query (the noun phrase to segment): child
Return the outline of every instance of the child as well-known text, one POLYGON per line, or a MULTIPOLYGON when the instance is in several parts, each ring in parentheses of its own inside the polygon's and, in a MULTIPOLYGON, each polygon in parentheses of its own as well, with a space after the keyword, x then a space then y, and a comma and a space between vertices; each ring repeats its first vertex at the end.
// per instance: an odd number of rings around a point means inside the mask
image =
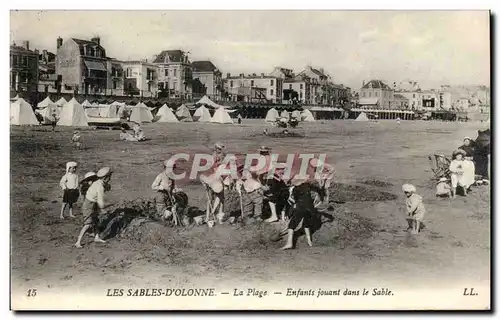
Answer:
POLYGON ((436 196, 439 197, 443 197, 448 196, 446 197, 451 197, 451 186, 447 183, 448 179, 447 180, 444 176, 442 179, 441 177, 436 187, 436 196))
POLYGON ((422 201, 422 197, 415 193, 416 189, 413 185, 409 184, 405 184, 401 187, 406 196, 406 208, 408 216, 407 219, 409 225, 408 230, 412 229, 411 230, 412 234, 418 234, 420 230, 420 224, 422 223, 425 212, 425 208, 422 201))
POLYGON ((74 147, 81 149, 81 141, 80 143, 81 137, 79 131, 74 131, 74 133, 71 140, 74 144, 74 147))
POLYGON ((325 196, 324 189, 320 188, 317 184, 309 182, 306 176, 295 175, 290 182, 290 193, 288 201, 289 201, 292 207, 292 215, 287 228, 287 241, 282 250, 293 249, 293 235, 296 228, 297 228, 301 221, 303 221, 302 226, 306 235, 306 238, 309 246, 312 247, 312 242, 310 230, 312 224, 312 220, 315 210, 311 191, 316 191, 319 195, 322 202, 325 196))
POLYGON ((88 190, 91 185, 97 178, 97 176, 95 172, 88 172, 84 175, 84 179, 80 182, 80 192, 83 197, 85 197, 88 190))
POLYGON ((81 241, 85 233, 91 228, 92 228, 95 234, 94 242, 99 242, 103 243, 107 242, 99 237, 98 226, 99 219, 98 215, 106 213, 105 209, 104 196, 105 191, 110 189, 111 187, 109 183, 112 175, 110 168, 104 167, 97 172, 97 181, 93 182, 87 191, 82 208, 82 212, 84 216, 84 225, 79 234, 75 247, 81 248, 81 241))
MULTIPOLYGON (((324 162, 321 160, 314 158, 310 160, 310 166, 316 170, 315 175, 315 179, 317 177, 317 181, 321 189, 323 189, 325 196, 324 202, 328 205, 329 201, 329 189, 334 176, 335 171, 333 166, 324 162)), ((314 200, 315 206, 316 207, 321 203, 319 200, 319 195, 317 195, 314 200)))
POLYGON ((172 200, 175 183, 172 174, 175 165, 167 160, 165 160, 163 164, 164 169, 155 179, 152 184, 152 189, 156 191, 156 198, 155 196, 156 203, 157 215, 164 218, 168 218, 172 215, 172 211, 167 211, 167 209, 173 209, 173 205, 172 200))
POLYGON ((63 191, 63 201, 60 214, 60 218, 64 219, 63 213, 67 206, 69 207, 69 217, 75 217, 73 214, 73 204, 76 203, 79 197, 79 192, 78 188, 79 184, 79 178, 76 172, 77 162, 68 162, 66 165, 66 174, 62 177, 60 181, 60 185, 63 191))
POLYGON ((54 111, 51 116, 52 116, 51 121, 52 131, 54 132, 58 121, 59 119, 58 120, 57 115, 54 111))

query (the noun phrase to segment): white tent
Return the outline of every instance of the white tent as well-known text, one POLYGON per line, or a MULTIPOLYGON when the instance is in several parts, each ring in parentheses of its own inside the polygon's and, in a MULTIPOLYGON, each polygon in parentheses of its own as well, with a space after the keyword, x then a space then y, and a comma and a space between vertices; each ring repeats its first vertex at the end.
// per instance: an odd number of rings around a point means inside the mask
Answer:
POLYGON ((19 99, 11 103, 10 108, 10 121, 11 125, 40 125, 34 113, 31 105, 23 99, 19 97, 19 99))
POLYGON ((37 104, 37 108, 39 109, 43 109, 50 105, 54 104, 49 97, 48 95, 45 99, 37 104))
POLYGON ((51 124, 54 118, 53 119, 53 114, 55 114, 56 118, 59 118, 60 110, 60 108, 56 105, 53 103, 43 109, 39 110, 39 114, 43 117, 43 123, 46 124, 51 124))
POLYGON ((301 120, 302 116, 300 111, 298 110, 294 110, 291 114, 292 117, 301 120))
POLYGON ((177 109, 175 113, 180 122, 192 122, 193 120, 191 116, 188 108, 183 104, 177 109))
POLYGON ((83 101, 81 105, 85 108, 90 107, 93 105, 86 99, 87 100, 83 101))
POLYGON ((59 117, 59 121, 58 121, 57 125, 64 126, 77 126, 81 127, 88 126, 87 116, 81 104, 73 97, 70 101, 65 104, 61 110, 59 117))
POLYGON ((214 102, 205 95, 195 104, 203 104, 208 105, 216 109, 223 106, 221 106, 214 102))
POLYGON ((210 121, 210 122, 215 123, 234 123, 230 116, 229 115, 224 108, 225 107, 221 107, 217 109, 210 121))
POLYGON ((315 120, 315 119, 311 111, 307 109, 301 113, 301 114, 303 121, 308 122, 314 122, 315 120))
POLYGON ((68 102, 63 98, 65 97, 61 97, 55 104, 62 107, 63 106, 68 102))
POLYGON ((164 122, 175 123, 179 122, 172 110, 165 104, 158 110, 157 115, 159 118, 158 122, 164 122))
POLYGON ((132 112, 130 117, 130 121, 139 123, 152 122, 153 118, 154 118, 147 106, 141 102, 135 106, 131 106, 132 112))
POLYGON ((196 110, 193 116, 193 118, 195 121, 202 122, 210 122, 211 118, 209 110, 204 106, 202 105, 196 110))
POLYGON ((288 111, 284 110, 283 110, 280 115, 282 118, 287 118, 288 120, 290 115, 288 111))
POLYGON ((365 112, 361 112, 357 118, 356 117, 355 121, 368 121, 369 119, 365 112))
POLYGON ((272 109, 269 109, 266 115, 265 121, 268 122, 272 122, 276 121, 277 118, 279 118, 279 115, 278 111, 274 108, 270 108, 272 109))
POLYGON ((123 103, 121 102, 115 101, 112 103, 110 104, 113 105, 121 106, 125 105, 124 101, 123 103))

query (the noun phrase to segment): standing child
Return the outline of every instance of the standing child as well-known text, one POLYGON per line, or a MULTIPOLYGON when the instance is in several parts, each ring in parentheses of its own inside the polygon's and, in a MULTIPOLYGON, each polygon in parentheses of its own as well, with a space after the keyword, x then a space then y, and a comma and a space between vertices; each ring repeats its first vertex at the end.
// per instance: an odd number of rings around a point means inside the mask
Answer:
POLYGON ((60 214, 60 218, 64 220, 64 210, 69 206, 69 217, 75 217, 73 214, 73 204, 77 202, 79 197, 79 189, 78 191, 79 183, 79 178, 76 172, 77 162, 68 162, 66 165, 66 174, 62 177, 60 181, 60 185, 63 191, 63 201, 60 214))
POLYGON ((71 139, 71 140, 73 143, 75 148, 80 149, 81 149, 81 137, 79 131, 74 131, 74 133, 71 139))
POLYGON ((436 196, 439 197, 444 197, 446 196, 451 197, 451 186, 447 183, 448 179, 445 178, 445 177, 441 177, 436 187, 436 196))
POLYGON ((409 225, 408 230, 412 229, 411 230, 412 234, 418 234, 420 230, 420 224, 422 223, 425 213, 425 208, 422 201, 422 197, 416 193, 416 189, 413 185, 409 184, 405 184, 401 187, 406 196, 406 208, 408 216, 407 219, 409 225))
POLYGON ((105 191, 110 190, 110 181, 112 173, 109 167, 104 167, 97 172, 97 181, 93 182, 87 191, 82 208, 82 212, 84 216, 84 225, 79 234, 75 247, 81 248, 81 241, 85 233, 91 228, 93 229, 95 235, 94 242, 107 242, 100 238, 99 234, 98 225, 99 219, 98 215, 106 213, 105 209, 104 196, 105 191))

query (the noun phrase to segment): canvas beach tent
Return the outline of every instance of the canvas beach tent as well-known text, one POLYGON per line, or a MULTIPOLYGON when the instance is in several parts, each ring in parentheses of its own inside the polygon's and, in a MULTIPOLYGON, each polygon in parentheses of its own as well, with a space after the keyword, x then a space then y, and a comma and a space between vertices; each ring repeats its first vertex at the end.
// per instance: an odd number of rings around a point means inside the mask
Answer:
POLYGON ((365 112, 361 112, 357 118, 356 117, 355 121, 368 121, 369 119, 365 112))
POLYGON ((303 121, 308 122, 314 122, 315 120, 315 119, 311 111, 307 109, 301 113, 302 119, 303 121))
POLYGON ((227 112, 224 108, 225 107, 221 107, 219 108, 218 108, 212 117, 210 121, 210 122, 215 123, 219 123, 226 124, 231 123, 231 124, 235 123, 233 121, 227 112))
POLYGON ((61 107, 62 107, 68 102, 63 98, 65 97, 61 97, 60 99, 55 102, 55 104, 61 107))
POLYGON ((48 95, 46 98, 37 104, 37 108, 39 109, 43 109, 49 106, 49 105, 53 105, 54 104, 48 95))
POLYGON ((31 105, 23 99, 19 97, 19 99, 11 103, 10 108, 10 121, 11 125, 40 125, 34 113, 31 105))
POLYGON ((202 122, 210 122, 211 119, 210 112, 206 107, 202 105, 196 110, 193 116, 193 118, 195 121, 202 122))
POLYGON ((298 110, 294 110, 291 114, 292 119, 293 118, 296 118, 300 120, 301 120, 302 116, 300 111, 298 110))
POLYGON ((177 109, 175 113, 180 122, 192 122, 193 120, 191 116, 188 108, 183 104, 177 109))
POLYGON ((216 109, 223 106, 216 103, 209 98, 205 95, 195 104, 201 104, 210 106, 216 109))
POLYGON ((269 109, 266 115, 265 120, 267 122, 272 122, 276 121, 277 118, 279 118, 279 114, 277 110, 274 108, 270 108, 272 109, 269 109))
POLYGON ((158 118, 159 116, 159 120, 156 122, 169 123, 178 123, 179 121, 176 117, 172 110, 165 104, 158 110, 157 115, 158 118))
POLYGON ((39 110, 39 113, 43 118, 42 124, 51 124, 53 120, 53 118, 54 113, 57 119, 59 118, 60 110, 61 110, 58 106, 53 103, 52 103, 43 109, 39 110))
POLYGON ((87 116, 82 105, 78 103, 78 101, 74 98, 73 98, 63 106, 59 115, 59 120, 57 125, 62 126, 74 126, 83 127, 88 126, 88 121, 87 116))
POLYGON ((290 113, 288 111, 284 110, 283 110, 280 115, 282 119, 283 118, 289 119, 290 113))
POLYGON ((85 108, 90 107, 92 107, 92 105, 87 99, 83 101, 81 105, 85 108))
POLYGON ((154 118, 149 109, 146 105, 141 102, 135 106, 131 107, 132 111, 130 118, 130 121, 140 123, 145 123, 152 122, 153 118, 154 118))

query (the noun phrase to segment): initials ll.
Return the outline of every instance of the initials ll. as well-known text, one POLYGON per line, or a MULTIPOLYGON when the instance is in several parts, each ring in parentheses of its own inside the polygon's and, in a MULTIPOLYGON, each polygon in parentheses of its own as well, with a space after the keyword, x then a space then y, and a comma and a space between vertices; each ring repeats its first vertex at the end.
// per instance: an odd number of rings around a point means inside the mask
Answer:
POLYGON ((464 288, 464 290, 463 295, 466 296, 476 296, 479 294, 476 292, 474 292, 474 288, 464 288))

